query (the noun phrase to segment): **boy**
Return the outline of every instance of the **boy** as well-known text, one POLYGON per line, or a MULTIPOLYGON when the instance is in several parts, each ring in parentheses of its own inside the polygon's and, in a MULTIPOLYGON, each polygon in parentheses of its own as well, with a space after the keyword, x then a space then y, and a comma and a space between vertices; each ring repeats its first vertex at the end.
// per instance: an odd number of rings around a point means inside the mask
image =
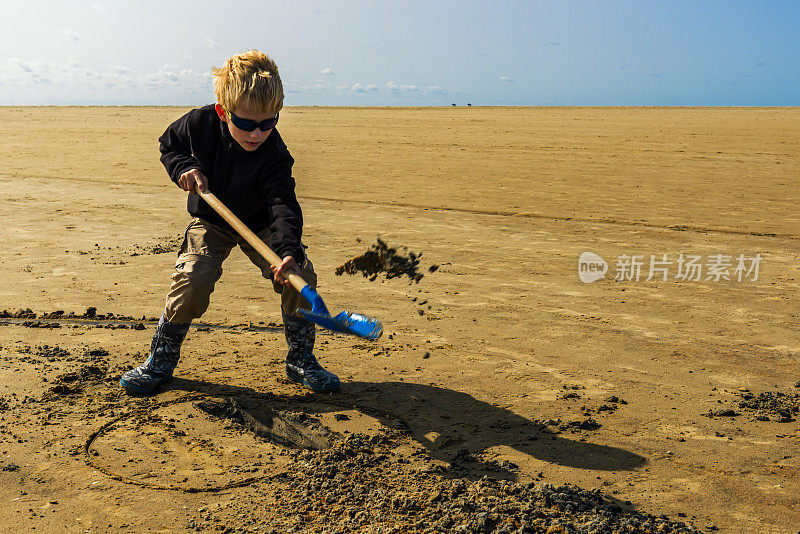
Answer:
POLYGON ((264 277, 273 281, 274 290, 281 294, 282 315, 288 347, 286 370, 288 377, 314 391, 332 391, 339 388, 339 378, 320 366, 313 354, 315 326, 296 314, 298 307, 309 308, 308 303, 284 280, 283 273, 293 271, 299 274, 314 288, 317 279, 301 241, 303 218, 294 190, 295 182, 291 173, 293 159, 275 127, 285 97, 276 64, 262 52, 252 50, 232 57, 220 68, 214 68, 216 104, 193 110, 171 124, 160 138, 161 159, 170 177, 180 188, 189 192, 188 211, 194 218, 188 226, 178 257, 165 307, 152 340, 149 356, 145 362, 121 376, 121 386, 131 393, 148 394, 170 379, 178 362, 180 347, 191 322, 206 311, 215 284, 222 273, 221 264, 236 244, 260 268, 264 277), (272 267, 195 193, 207 189, 213 193, 283 259, 280 266, 272 267))

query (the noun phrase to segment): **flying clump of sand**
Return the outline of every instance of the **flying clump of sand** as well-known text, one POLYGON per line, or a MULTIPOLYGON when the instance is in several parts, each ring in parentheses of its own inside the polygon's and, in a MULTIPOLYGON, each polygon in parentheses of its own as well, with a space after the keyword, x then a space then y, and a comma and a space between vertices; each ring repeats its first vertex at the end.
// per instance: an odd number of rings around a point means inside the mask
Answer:
POLYGON ((189 332, 173 382, 155 397, 126 397, 118 386, 120 374, 145 359, 187 219, 184 194, 169 182, 158 160, 157 137, 186 108, 5 108, 0 130, 4 223, 0 229, 4 278, 0 342, 0 529, 118 531, 138 530, 321 531, 608 532, 796 532, 797 513, 798 355, 794 318, 800 294, 795 172, 800 165, 800 122, 796 108, 286 108, 279 128, 296 161, 294 172, 304 215, 304 238, 327 305, 380 318, 386 335, 374 342, 318 330, 316 355, 344 380, 342 391, 316 396, 284 378, 285 345, 277 296, 243 254, 233 251, 206 314, 189 332), (678 256, 733 257, 762 257, 758 278, 675 280, 678 256), (587 251, 608 261, 606 276, 592 283, 580 282, 577 261, 587 251), (616 279, 616 258, 640 256, 641 278, 616 279), (668 281, 646 275, 651 258, 673 260, 668 281), (58 139, 43 158, 36 133, 45 129, 58 139), (355 239, 379 235, 373 246, 355 239))
MULTIPOLYGON (((385 273, 385 278, 390 279, 405 276, 418 284, 425 274, 419 272, 419 259, 422 255, 409 251, 405 254, 401 252, 395 247, 391 247, 384 241, 378 238, 377 243, 372 245, 365 253, 349 260, 335 269, 335 274, 339 276, 345 273, 352 274, 360 273, 371 281, 376 280, 380 273, 385 273)), ((432 265, 429 269, 433 273, 438 267, 432 265)))

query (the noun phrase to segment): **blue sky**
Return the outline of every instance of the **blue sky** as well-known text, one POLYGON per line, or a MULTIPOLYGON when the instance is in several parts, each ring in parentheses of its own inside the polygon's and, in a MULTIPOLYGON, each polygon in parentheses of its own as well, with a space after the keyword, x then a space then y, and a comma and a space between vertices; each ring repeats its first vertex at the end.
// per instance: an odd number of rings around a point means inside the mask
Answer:
POLYGON ((230 55, 251 48, 261 49, 277 60, 286 91, 286 105, 490 105, 670 105, 751 106, 800 105, 800 2, 688 1, 555 1, 551 2, 359 1, 230 2, 150 0, 2 0, 4 15, 0 21, 0 104, 107 104, 198 105, 213 101, 212 81, 208 72, 230 55))

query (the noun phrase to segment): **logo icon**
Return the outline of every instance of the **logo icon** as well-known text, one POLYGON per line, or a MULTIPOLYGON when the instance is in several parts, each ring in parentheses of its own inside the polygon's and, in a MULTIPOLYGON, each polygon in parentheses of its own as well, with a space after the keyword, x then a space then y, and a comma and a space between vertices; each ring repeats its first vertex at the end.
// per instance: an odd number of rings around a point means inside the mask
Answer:
POLYGON ((582 252, 579 258, 578 265, 578 272, 580 280, 584 283, 590 283, 604 278, 608 268, 607 262, 600 256, 592 252, 582 252))

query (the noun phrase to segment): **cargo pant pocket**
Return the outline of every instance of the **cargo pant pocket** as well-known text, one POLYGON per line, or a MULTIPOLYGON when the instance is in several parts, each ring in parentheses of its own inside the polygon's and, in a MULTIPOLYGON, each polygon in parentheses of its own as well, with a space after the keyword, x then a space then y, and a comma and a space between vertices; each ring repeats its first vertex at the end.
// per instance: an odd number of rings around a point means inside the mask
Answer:
POLYGON ((217 282, 222 274, 222 268, 219 262, 208 256, 191 253, 185 253, 179 255, 172 278, 172 283, 166 300, 165 311, 166 319, 173 323, 184 324, 201 317, 208 307, 211 295, 217 282))

